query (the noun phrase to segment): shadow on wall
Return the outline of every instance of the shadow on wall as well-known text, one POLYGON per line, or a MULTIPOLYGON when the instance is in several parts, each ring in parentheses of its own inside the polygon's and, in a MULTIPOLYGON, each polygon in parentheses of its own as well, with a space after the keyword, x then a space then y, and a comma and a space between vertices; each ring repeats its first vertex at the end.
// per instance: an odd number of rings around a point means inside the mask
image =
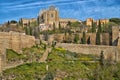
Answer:
POLYGON ((115 40, 114 41, 112 45, 114 46, 117 46, 118 45, 118 41, 119 37, 115 40))

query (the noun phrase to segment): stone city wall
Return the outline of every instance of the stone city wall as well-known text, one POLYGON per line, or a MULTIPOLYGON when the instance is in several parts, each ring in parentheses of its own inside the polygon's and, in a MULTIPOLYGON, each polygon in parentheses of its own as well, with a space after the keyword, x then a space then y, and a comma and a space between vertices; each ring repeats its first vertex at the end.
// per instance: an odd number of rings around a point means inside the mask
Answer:
POLYGON ((35 38, 32 36, 26 35, 22 33, 14 32, 0 32, 0 72, 2 72, 2 71, 6 65, 6 49, 12 49, 17 52, 20 53, 22 52, 22 48, 29 48, 35 45, 35 38))
POLYGON ((26 35, 22 33, 14 32, 0 32, 0 42, 5 44, 1 45, 5 47, 4 48, 8 49, 12 49, 17 52, 20 53, 22 48, 31 47, 34 45, 35 45, 35 38, 32 36, 26 35))
MULTIPOLYGON (((72 35, 66 34, 66 36, 63 32, 62 34, 53 34, 49 35, 48 40, 50 42, 55 41, 59 42, 63 42, 65 40, 72 40, 70 41, 74 42, 75 33, 71 34, 72 35)), ((95 45, 96 43, 96 33, 86 33, 86 38, 87 44, 95 45)), ((104 45, 109 45, 110 41, 109 43, 109 35, 110 37, 109 33, 101 33, 101 44, 104 45)), ((83 38, 83 33, 77 33, 79 37, 79 43, 81 43, 81 39, 83 38)), ((40 39, 43 40, 44 40, 45 36, 44 35, 40 35, 40 39)))
POLYGON ((75 52, 81 54, 94 54, 98 56, 100 56, 101 51, 104 51, 104 55, 106 59, 112 58, 110 59, 115 60, 119 60, 120 54, 119 56, 120 48, 113 46, 106 46, 100 45, 102 46, 92 45, 88 45, 84 44, 86 45, 78 44, 74 44, 70 43, 72 44, 64 43, 57 43, 56 47, 57 45, 57 47, 61 47, 73 52, 75 52))

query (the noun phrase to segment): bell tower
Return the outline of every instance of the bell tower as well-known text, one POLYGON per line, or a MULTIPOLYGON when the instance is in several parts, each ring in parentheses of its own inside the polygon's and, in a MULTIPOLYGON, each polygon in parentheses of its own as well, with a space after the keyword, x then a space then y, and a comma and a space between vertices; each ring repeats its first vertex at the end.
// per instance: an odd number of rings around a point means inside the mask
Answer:
POLYGON ((39 23, 43 23, 48 25, 53 26, 54 23, 55 25, 55 27, 58 28, 59 26, 59 17, 58 8, 57 10, 54 6, 50 6, 47 10, 42 10, 40 13, 38 19, 39 17, 39 23))

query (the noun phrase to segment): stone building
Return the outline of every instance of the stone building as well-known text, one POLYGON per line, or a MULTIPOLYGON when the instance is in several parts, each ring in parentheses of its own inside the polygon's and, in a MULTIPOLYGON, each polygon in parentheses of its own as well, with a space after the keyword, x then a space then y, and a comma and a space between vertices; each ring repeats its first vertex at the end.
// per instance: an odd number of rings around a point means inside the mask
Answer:
MULTIPOLYGON (((105 24, 109 23, 109 20, 107 19, 100 19, 100 23, 104 25, 105 24)), ((99 24, 99 20, 96 20, 97 26, 99 24)))
POLYGON ((42 24, 46 25, 43 27, 48 26, 49 26, 52 30, 54 25, 56 27, 54 28, 59 28, 59 24, 61 24, 61 27, 65 28, 70 20, 70 22, 75 22, 79 20, 75 19, 65 18, 60 18, 58 9, 56 7, 52 6, 51 5, 48 9, 44 9, 40 11, 37 18, 30 18, 32 19, 25 18, 21 18, 19 22, 21 22, 23 27, 24 27, 30 24, 30 23, 37 22, 38 25, 40 26, 42 24))
MULTIPOLYGON (((100 24, 99 23, 99 20, 95 20, 92 18, 88 18, 86 21, 86 25, 88 26, 92 26, 92 21, 97 24, 96 25, 100 24)), ((100 23, 104 25, 105 24, 109 23, 109 20, 107 19, 100 19, 100 23)))
POLYGON ((58 8, 57 10, 54 6, 50 6, 48 9, 40 11, 38 18, 39 24, 42 24, 49 25, 50 28, 52 26, 53 28, 53 24, 56 28, 59 28, 59 23, 61 26, 61 27, 65 28, 70 20, 70 22, 75 22, 79 20, 75 19, 65 18, 61 18, 59 17, 59 13, 58 8))
POLYGON ((61 26, 61 27, 65 28, 67 26, 68 22, 77 22, 78 20, 77 19, 65 18, 61 18, 60 17, 59 22, 61 26))
POLYGON ((52 30, 52 27, 48 25, 43 24, 39 24, 39 30, 41 31, 52 30))
POLYGON ((92 26, 92 21, 94 21, 93 18, 88 18, 86 21, 86 25, 88 26, 92 26))
POLYGON ((35 18, 27 19, 29 18, 21 18, 20 21, 21 22, 23 27, 24 27, 30 24, 30 23, 37 22, 37 19, 35 18))
POLYGON ((58 28, 59 24, 59 15, 58 11, 54 6, 50 6, 49 9, 44 10, 40 11, 39 16, 38 14, 38 18, 39 24, 43 23, 50 26, 54 26, 53 25, 58 28))

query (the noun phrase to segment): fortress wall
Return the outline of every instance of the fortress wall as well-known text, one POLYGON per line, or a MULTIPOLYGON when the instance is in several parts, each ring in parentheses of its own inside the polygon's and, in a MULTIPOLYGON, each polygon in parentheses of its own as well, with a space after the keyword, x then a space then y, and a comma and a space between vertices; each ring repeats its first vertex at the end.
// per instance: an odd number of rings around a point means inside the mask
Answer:
POLYGON ((9 32, 0 32, 0 72, 3 70, 6 64, 6 49, 12 49, 17 52, 20 53, 21 53, 22 49, 23 48, 27 48, 28 46, 28 48, 33 46, 34 44, 35 46, 35 38, 32 36, 22 34, 24 33, 12 32, 7 33, 9 32))
POLYGON ((33 36, 25 35, 26 36, 21 36, 21 47, 24 48, 28 47, 29 48, 33 46, 34 44, 35 46, 35 38, 33 36))
POLYGON ((12 41, 11 39, 11 47, 8 48, 12 49, 17 52, 20 52, 21 49, 20 44, 20 34, 18 33, 13 33, 15 34, 11 33, 12 34, 11 37, 12 41))
POLYGON ((106 59, 112 58, 110 59, 115 60, 120 58, 116 58, 119 57, 116 55, 119 55, 119 49, 117 47, 109 46, 104 46, 100 45, 102 46, 93 45, 89 45, 75 44, 71 44, 63 43, 59 43, 55 46, 60 47, 61 47, 73 52, 75 52, 79 54, 94 54, 98 56, 100 56, 101 51, 104 51, 104 55, 106 59))
POLYGON ((12 49, 17 52, 20 53, 21 53, 22 49, 23 48, 27 48, 28 47, 29 48, 35 45, 35 38, 33 36, 25 35, 21 33, 15 32, 8 32, 10 33, 6 32, 0 32, 0 72, 3 70, 6 64, 6 49, 12 49))
MULTIPOLYGON (((90 39, 90 44, 95 45, 96 43, 96 33, 86 33, 86 40, 88 43, 90 39)), ((83 33, 82 36, 83 38, 83 33)))
POLYGON ((109 33, 102 33, 101 36, 102 36, 101 39, 101 44, 106 45, 110 45, 110 37, 109 33))
POLYGON ((117 26, 113 26, 112 29, 112 44, 113 46, 117 46, 117 40, 119 37, 119 27, 117 26))
POLYGON ((6 49, 4 45, 6 45, 2 42, 0 42, 0 73, 1 73, 6 64, 6 55, 5 52, 6 54, 6 49))
MULTIPOLYGON (((70 34, 72 35, 66 34, 66 37, 65 34, 51 34, 53 35, 49 35, 49 39, 47 39, 51 42, 55 40, 55 41, 59 42, 63 42, 63 40, 68 39, 70 39, 73 43, 75 36, 75 34, 70 34)), ((86 33, 86 38, 87 44, 90 44, 95 45, 96 43, 96 33, 86 33)), ((101 44, 104 45, 109 45, 109 33, 102 33, 101 36, 101 44)), ((83 37, 83 33, 78 33, 79 38, 79 42, 83 42, 81 40, 83 37)), ((40 35, 41 37, 42 40, 44 36, 44 35, 40 35)))
POLYGON ((32 36, 22 34, 24 33, 12 32, 8 32, 10 33, 4 32, 0 32, 0 42, 3 43, 5 43, 1 45, 8 49, 12 49, 17 52, 19 52, 17 53, 21 52, 22 47, 23 48, 30 47, 34 45, 35 45, 35 38, 32 36))

